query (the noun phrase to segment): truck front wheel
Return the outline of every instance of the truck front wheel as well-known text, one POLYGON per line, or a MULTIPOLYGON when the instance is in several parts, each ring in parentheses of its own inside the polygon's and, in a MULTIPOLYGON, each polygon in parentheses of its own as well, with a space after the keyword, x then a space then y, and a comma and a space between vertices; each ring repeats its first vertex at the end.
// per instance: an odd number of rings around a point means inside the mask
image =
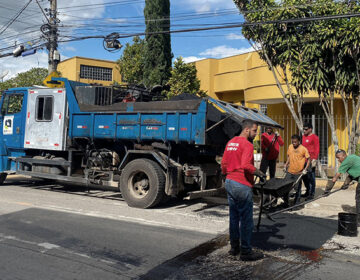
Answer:
POLYGON ((127 164, 121 174, 120 181, 120 190, 123 197, 129 206, 140 208, 148 208, 153 207, 160 203, 165 194, 165 180, 166 180, 164 172, 156 162, 148 159, 135 159, 127 164))

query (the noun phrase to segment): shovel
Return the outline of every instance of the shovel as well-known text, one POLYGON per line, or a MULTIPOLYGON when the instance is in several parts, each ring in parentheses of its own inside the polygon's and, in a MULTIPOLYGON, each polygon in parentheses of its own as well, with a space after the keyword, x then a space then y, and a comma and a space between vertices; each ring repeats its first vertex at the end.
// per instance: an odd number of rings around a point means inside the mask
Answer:
MULTIPOLYGON (((305 201, 301 203, 299 203, 290 207, 282 209, 272 213, 268 214, 266 214, 267 218, 274 222, 276 221, 272 218, 272 217, 279 214, 290 210, 298 207, 312 202, 324 197, 326 197, 344 189, 341 188, 326 194, 323 194, 313 199, 305 201)), ((353 183, 349 185, 350 187, 353 183)))

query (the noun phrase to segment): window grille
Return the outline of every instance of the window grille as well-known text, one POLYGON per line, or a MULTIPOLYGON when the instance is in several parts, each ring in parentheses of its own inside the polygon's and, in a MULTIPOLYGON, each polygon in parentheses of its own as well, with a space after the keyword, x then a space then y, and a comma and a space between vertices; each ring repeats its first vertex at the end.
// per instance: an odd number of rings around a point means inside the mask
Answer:
POLYGON ((267 115, 267 104, 260 104, 260 110, 262 114, 267 115))
POLYGON ((112 68, 98 67, 96 66, 80 65, 80 78, 85 79, 99 80, 106 81, 112 81, 112 68))

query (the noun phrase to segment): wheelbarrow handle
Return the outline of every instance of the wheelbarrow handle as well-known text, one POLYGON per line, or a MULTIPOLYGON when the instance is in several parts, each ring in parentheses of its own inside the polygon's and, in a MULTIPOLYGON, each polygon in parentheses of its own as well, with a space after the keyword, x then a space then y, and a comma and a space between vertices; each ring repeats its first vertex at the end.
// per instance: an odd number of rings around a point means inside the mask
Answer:
POLYGON ((263 199, 264 192, 263 188, 266 183, 266 179, 265 181, 261 180, 261 178, 259 178, 260 180, 259 179, 260 189, 260 204, 258 220, 257 226, 257 230, 258 232, 260 227, 262 214, 263 208, 264 197, 263 199))

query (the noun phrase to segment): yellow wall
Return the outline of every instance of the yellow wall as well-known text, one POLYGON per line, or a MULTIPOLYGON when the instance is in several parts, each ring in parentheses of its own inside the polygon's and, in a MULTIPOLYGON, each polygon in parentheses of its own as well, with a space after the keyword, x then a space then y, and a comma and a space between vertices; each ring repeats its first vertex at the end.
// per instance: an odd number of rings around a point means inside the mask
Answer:
POLYGON ((79 57, 74 57, 63 61, 58 64, 58 71, 61 73, 62 77, 65 77, 71 80, 77 81, 85 83, 95 84, 99 84, 107 86, 113 84, 114 82, 121 83, 121 76, 117 67, 116 62, 104 60, 87 58, 79 57), (80 65, 85 65, 90 66, 110 68, 112 69, 112 81, 93 80, 89 79, 84 79, 80 78, 80 65))
MULTIPOLYGON (((291 142, 291 135, 299 133, 295 122, 292 118, 290 113, 276 84, 273 74, 268 68, 266 64, 259 56, 257 52, 248 53, 220 59, 206 59, 195 62, 198 77, 201 83, 201 89, 205 90, 212 97, 239 104, 244 104, 249 107, 258 109, 260 104, 267 104, 268 108, 268 115, 280 124, 287 128, 286 131, 279 131, 284 138, 285 144, 279 159, 281 161, 285 160, 286 151, 291 142)), ((335 105, 336 132, 339 139, 339 148, 346 149, 348 144, 348 138, 344 118, 344 108, 339 96, 336 96, 335 105)), ((334 148, 331 139, 331 132, 329 128, 328 143, 328 156, 329 166, 335 166, 334 148)), ((317 94, 313 92, 304 96, 304 102, 319 102, 317 94)), ((286 94, 288 91, 283 81, 280 81, 286 94)))

